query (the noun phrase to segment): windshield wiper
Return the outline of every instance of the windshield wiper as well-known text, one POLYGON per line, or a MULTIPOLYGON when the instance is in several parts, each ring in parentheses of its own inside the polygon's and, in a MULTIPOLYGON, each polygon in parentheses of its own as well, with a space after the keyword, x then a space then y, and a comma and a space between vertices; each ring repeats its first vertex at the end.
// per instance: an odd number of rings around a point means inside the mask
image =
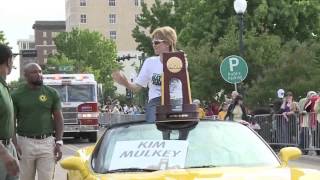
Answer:
POLYGON ((158 170, 152 169, 136 168, 124 168, 122 169, 118 169, 106 171, 106 173, 110 173, 125 172, 153 172, 158 170))
POLYGON ((202 166, 193 166, 185 167, 186 169, 197 168, 210 168, 219 167, 215 165, 204 165, 202 166))

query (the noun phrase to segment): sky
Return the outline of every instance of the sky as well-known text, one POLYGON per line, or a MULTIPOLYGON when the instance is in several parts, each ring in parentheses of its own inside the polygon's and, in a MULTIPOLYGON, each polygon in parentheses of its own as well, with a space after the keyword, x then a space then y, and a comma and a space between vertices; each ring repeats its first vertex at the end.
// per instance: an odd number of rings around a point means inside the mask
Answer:
MULTIPOLYGON (((3 31, 6 39, 9 43, 12 48, 14 53, 18 53, 17 41, 20 39, 28 39, 30 35, 35 35, 32 27, 35 21, 40 20, 65 20, 65 0, 1 0, 0 7, 0 31, 3 31)), ((19 77, 19 56, 17 56, 14 61, 14 63, 17 69, 13 70, 11 74, 7 77, 7 81, 17 80, 19 77)))

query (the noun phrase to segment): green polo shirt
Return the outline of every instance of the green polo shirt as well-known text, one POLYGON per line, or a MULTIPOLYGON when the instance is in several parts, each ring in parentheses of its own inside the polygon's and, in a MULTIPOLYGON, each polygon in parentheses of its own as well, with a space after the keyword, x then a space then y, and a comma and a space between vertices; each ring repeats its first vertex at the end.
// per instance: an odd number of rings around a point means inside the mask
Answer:
POLYGON ((1 76, 0 79, 0 139, 7 139, 12 138, 14 130, 14 113, 13 104, 9 91, 8 87, 5 81, 1 76))
POLYGON ((12 93, 12 97, 14 105, 15 112, 17 120, 17 133, 20 135, 28 135, 26 136, 39 135, 53 133, 54 128, 53 117, 53 112, 57 110, 61 109, 61 105, 58 93, 56 90, 48 86, 43 85, 36 89, 32 89, 25 84, 21 86, 12 93))

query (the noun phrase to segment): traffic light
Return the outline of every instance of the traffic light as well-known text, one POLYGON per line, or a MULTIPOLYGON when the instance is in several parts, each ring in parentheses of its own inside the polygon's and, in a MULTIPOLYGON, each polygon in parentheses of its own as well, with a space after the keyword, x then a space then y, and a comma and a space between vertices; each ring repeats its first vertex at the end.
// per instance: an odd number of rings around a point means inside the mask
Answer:
POLYGON ((118 56, 116 59, 117 62, 128 60, 133 59, 131 58, 136 58, 136 56, 131 56, 129 53, 128 55, 118 56))
POLYGON ((22 57, 37 57, 37 50, 21 50, 21 53, 22 57))

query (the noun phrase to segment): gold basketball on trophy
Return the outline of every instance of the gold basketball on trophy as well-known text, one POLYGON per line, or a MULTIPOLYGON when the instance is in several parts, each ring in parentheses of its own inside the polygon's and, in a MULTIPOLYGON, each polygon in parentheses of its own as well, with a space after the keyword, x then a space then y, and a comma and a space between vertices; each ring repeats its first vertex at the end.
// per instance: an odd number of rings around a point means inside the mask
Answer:
POLYGON ((183 66, 182 60, 180 58, 176 57, 172 57, 168 59, 167 64, 166 64, 169 71, 173 73, 177 73, 181 71, 183 66))

